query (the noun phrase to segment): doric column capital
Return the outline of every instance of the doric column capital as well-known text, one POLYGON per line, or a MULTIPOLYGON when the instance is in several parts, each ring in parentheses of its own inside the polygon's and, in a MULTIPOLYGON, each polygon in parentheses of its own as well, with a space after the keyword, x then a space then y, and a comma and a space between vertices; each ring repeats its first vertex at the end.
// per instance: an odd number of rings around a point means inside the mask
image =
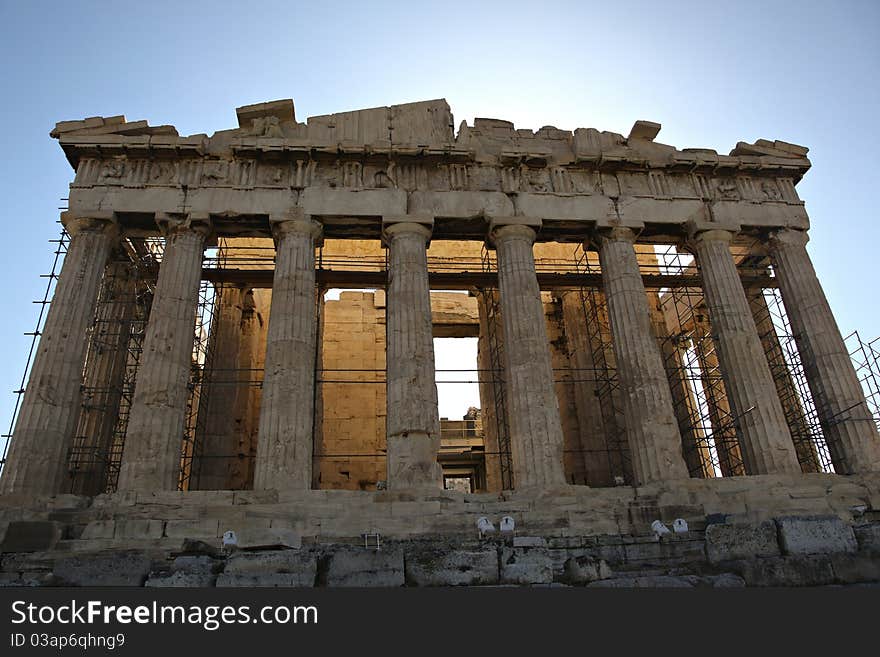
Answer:
POLYGON ((118 223, 115 218, 114 213, 110 212, 101 212, 79 213, 68 211, 61 212, 61 222, 67 232, 71 237, 81 232, 95 232, 112 234, 118 232, 118 223))
POLYGON ((429 243, 433 232, 434 219, 431 215, 411 214, 405 215, 387 215, 382 217, 382 245, 387 247, 391 240, 397 235, 408 233, 415 233, 422 236, 426 243, 429 243))
POLYGON ((734 231, 718 228, 714 228, 696 231, 691 231, 684 247, 695 253, 700 244, 712 242, 721 242, 729 245, 733 240, 735 233, 734 231))
POLYGON ((627 226, 607 226, 603 227, 597 227, 586 244, 589 247, 594 247, 599 251, 607 242, 618 242, 622 241, 634 244, 639 234, 640 230, 636 228, 627 226))
POLYGON ((529 244, 533 244, 542 225, 541 218, 522 216, 513 216, 511 217, 491 217, 489 223, 489 231, 487 237, 487 244, 494 247, 499 241, 514 239, 527 240, 529 244))
POLYGON ((687 236, 685 247, 692 249, 701 241, 725 241, 729 243, 733 237, 741 231, 741 226, 732 222, 727 221, 719 222, 703 220, 690 220, 684 226, 687 236))
POLYGON ((311 215, 307 214, 300 208, 294 208, 287 212, 278 214, 271 214, 269 218, 272 233, 276 243, 288 235, 296 235, 309 236, 315 244, 320 244, 323 238, 323 225, 318 221, 313 219, 311 215))
POLYGON ((206 239, 213 234, 213 225, 209 214, 205 213, 156 213, 156 222, 162 233, 166 238, 174 234, 181 233, 192 232, 200 235, 206 239))
POLYGON ((773 231, 769 235, 769 244, 773 250, 792 246, 805 247, 809 239, 807 231, 785 228, 773 231))

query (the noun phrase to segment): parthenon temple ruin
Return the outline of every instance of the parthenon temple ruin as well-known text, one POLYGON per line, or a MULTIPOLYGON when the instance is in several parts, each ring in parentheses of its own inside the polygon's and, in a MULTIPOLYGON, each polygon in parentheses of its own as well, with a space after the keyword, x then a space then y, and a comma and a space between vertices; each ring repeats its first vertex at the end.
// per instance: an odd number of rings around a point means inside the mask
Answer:
MULTIPOLYGON (((507 515, 515 522, 514 543, 498 548, 496 575, 467 583, 530 582, 504 568, 549 554, 550 579, 571 578, 580 557, 552 552, 620 544, 622 563, 605 553, 586 555, 624 569, 639 541, 672 552, 699 544, 711 563, 750 557, 794 559, 799 531, 843 540, 851 560, 880 549, 880 445, 876 404, 837 325, 807 252, 809 217, 795 187, 811 166, 805 147, 781 141, 738 142, 728 154, 658 143, 659 123, 637 120, 627 136, 589 128, 523 130, 504 120, 478 118, 457 128, 445 99, 296 119, 292 99, 238 107, 237 128, 192 136, 118 116, 59 122, 52 131, 74 171, 58 249, 60 265, 17 410, 0 479, 0 506, 8 544, 23 540, 28 524, 50 525, 47 549, 69 553, 137 547, 172 550, 183 538, 218 543, 227 531, 298 547, 375 536, 377 541, 474 536, 507 515), (477 385, 467 413, 440 418, 437 380, 441 371, 477 385), (478 354, 472 370, 456 372, 435 358, 435 338, 476 338, 478 354), (737 553, 737 528, 765 528, 774 525, 770 554, 737 553), (666 538, 655 522, 690 528, 666 538)), ((821 543, 812 553, 833 559, 836 547, 821 543)), ((419 579, 408 555, 405 583, 419 579)))

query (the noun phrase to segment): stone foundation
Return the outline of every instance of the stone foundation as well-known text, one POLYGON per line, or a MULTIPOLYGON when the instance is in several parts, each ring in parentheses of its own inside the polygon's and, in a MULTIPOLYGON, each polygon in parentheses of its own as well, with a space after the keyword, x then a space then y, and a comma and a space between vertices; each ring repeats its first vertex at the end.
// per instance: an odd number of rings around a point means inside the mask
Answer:
POLYGON ((13 496, 0 497, 0 516, 4 533, 1 582, 13 586, 99 585, 124 586, 381 586, 490 585, 690 586, 807 586, 880 582, 880 477, 811 474, 685 481, 634 488, 592 489, 570 486, 534 498, 517 493, 469 495, 445 491, 416 496, 403 492, 306 491, 131 493, 95 497, 57 496, 23 508, 13 496), (478 535, 475 521, 485 515, 497 529, 504 515, 515 518, 515 532, 478 535), (677 517, 687 521, 688 531, 657 536, 650 527, 658 519, 670 528, 677 517), (220 536, 230 529, 237 533, 239 548, 224 552, 220 536))

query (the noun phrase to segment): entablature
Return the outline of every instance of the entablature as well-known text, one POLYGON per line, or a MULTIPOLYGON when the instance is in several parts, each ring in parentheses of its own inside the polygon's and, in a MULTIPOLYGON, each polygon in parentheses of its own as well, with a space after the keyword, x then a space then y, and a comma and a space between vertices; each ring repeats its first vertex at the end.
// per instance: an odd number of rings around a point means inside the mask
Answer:
POLYGON ((660 124, 638 120, 628 136, 582 128, 569 132, 548 125, 537 131, 515 129, 512 123, 494 119, 475 119, 473 127, 463 123, 456 136, 447 102, 438 100, 308 118, 306 123, 296 122, 292 101, 277 101, 238 108, 239 127, 211 135, 179 136, 173 126, 149 127, 145 121, 126 122, 123 116, 59 123, 53 132, 76 171, 70 194, 71 209, 113 211, 122 216, 145 216, 161 212, 198 212, 224 218, 219 224, 233 234, 264 234, 261 221, 252 219, 299 206, 348 237, 378 236, 377 217, 410 212, 428 214, 437 219, 436 231, 455 239, 480 235, 487 216, 524 215, 541 217, 544 223, 539 239, 578 240, 588 226, 605 223, 644 223, 646 235, 699 220, 735 222, 747 230, 780 227, 808 228, 808 220, 795 186, 810 165, 804 147, 777 141, 741 142, 726 156, 707 149, 678 149, 654 141, 660 124))

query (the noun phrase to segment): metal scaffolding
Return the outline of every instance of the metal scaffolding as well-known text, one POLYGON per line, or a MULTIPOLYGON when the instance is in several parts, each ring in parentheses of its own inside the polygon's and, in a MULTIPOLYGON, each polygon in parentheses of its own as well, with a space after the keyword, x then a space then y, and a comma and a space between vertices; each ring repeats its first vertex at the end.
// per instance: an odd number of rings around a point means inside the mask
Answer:
MULTIPOLYGON (((671 286, 659 290, 660 307, 665 325, 665 334, 658 336, 665 368, 672 390, 676 390, 677 379, 685 382, 684 389, 673 395, 674 408, 683 442, 682 451, 685 462, 692 477, 707 477, 730 476, 744 474, 742 459, 739 448, 740 431, 729 403, 703 298, 702 290, 695 286, 671 286)), ((657 248, 659 265, 667 274, 675 276, 697 276, 698 271, 691 255, 680 252, 672 245, 657 248)))
POLYGON ((845 338, 845 342, 865 394, 869 409, 880 431, 880 337, 867 341, 862 339, 858 331, 854 331, 845 338))
POLYGON ((825 440, 811 392, 808 385, 799 351, 778 289, 751 290, 750 300, 761 340, 794 444, 799 463, 803 472, 834 472, 829 450, 825 440))
MULTIPOLYGON (((485 306, 487 319, 485 328, 489 360, 490 372, 480 372, 479 379, 488 375, 491 385, 496 438, 498 446, 498 458, 501 486, 503 490, 514 489, 514 476, 509 421, 507 408, 504 357, 504 346, 499 292, 497 288, 479 288, 479 294, 485 306)), ((482 271, 494 272, 497 277, 497 256, 484 246, 482 252, 482 271)))
POLYGON ((97 303, 94 321, 89 333, 84 381, 82 388, 82 407, 70 457, 71 493, 92 495, 116 491, 129 414, 133 400, 135 382, 143 348, 143 342, 153 297, 164 244, 161 239, 124 240, 106 269, 97 303))
MULTIPOLYGON (((595 386, 594 393, 600 410, 605 447, 602 454, 586 453, 584 459, 599 458, 608 466, 608 481, 618 485, 632 483, 632 469, 631 456, 623 422, 623 412, 620 396, 620 382, 614 358, 609 321, 604 293, 600 287, 581 287, 576 289, 584 322, 587 328, 588 350, 592 363, 592 372, 576 372, 574 382, 583 382, 586 376, 595 386)), ((579 245, 574 253, 575 269, 578 273, 600 275, 597 256, 579 245)))

